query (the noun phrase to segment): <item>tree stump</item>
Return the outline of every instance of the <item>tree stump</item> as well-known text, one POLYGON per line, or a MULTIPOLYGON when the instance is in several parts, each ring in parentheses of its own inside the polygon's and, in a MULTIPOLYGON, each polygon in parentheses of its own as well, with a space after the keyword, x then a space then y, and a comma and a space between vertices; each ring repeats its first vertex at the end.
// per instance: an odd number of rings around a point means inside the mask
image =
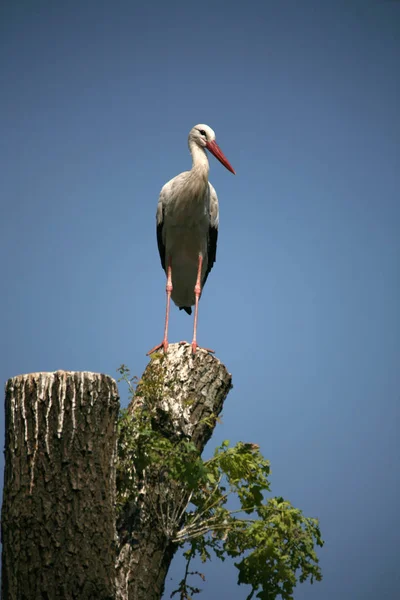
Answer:
MULTIPOLYGON (((165 510, 184 514, 188 499, 187 492, 180 481, 173 481, 150 468, 140 502, 126 504, 115 528, 116 424, 119 405, 115 381, 105 375, 59 371, 18 376, 9 380, 6 387, 6 429, 5 474, 2 516, 3 561, 2 566, 2 600, 70 600, 160 600, 166 575, 177 545, 174 537, 180 519, 166 525, 157 510, 165 510)), ((152 389, 152 401, 155 407, 153 429, 172 441, 189 440, 201 452, 210 437, 231 385, 231 376, 217 358, 200 348, 193 357, 190 344, 173 344, 165 356, 161 354, 151 360, 143 375, 129 409, 134 416, 152 389)))
POLYGON ((2 524, 3 559, 2 564, 2 600, 71 599, 84 599, 115 600, 115 486, 116 424, 119 407, 118 391, 114 380, 103 374, 58 371, 54 373, 38 373, 14 377, 7 382, 5 408, 6 420, 5 472, 2 524))
MULTIPOLYGON (((193 356, 190 344, 171 344, 166 355, 158 355, 148 364, 129 407, 132 414, 139 409, 149 388, 155 396, 152 400, 157 408, 154 426, 171 440, 187 439, 193 442, 200 453, 214 430, 217 417, 220 413, 225 399, 231 387, 231 376, 219 360, 201 348, 193 356)), ((145 491, 140 502, 127 504, 117 524, 119 539, 117 563, 117 582, 116 599, 121 600, 159 600, 163 592, 165 577, 177 546, 173 539, 173 523, 170 528, 160 517, 160 513, 167 504, 167 514, 177 514, 186 507, 187 497, 184 489, 164 480, 162 474, 156 474, 152 477, 147 478, 145 491)))

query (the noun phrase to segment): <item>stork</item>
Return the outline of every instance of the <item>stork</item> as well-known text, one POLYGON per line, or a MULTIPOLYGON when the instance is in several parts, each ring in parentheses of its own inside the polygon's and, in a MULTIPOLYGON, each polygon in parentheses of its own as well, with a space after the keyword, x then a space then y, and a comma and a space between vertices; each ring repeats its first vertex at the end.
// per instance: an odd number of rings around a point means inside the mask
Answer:
POLYGON ((156 213, 157 235, 158 248, 162 267, 167 275, 166 292, 166 309, 163 341, 147 353, 149 355, 162 348, 166 353, 168 348, 168 329, 171 298, 178 307, 191 315, 192 311, 191 307, 195 305, 192 347, 193 354, 198 347, 197 338, 198 304, 204 285, 216 259, 219 214, 217 193, 208 180, 209 164, 206 149, 210 152, 231 172, 236 173, 215 141, 215 132, 206 124, 199 124, 192 128, 189 134, 188 143, 192 159, 192 169, 182 173, 167 182, 161 190, 156 213))

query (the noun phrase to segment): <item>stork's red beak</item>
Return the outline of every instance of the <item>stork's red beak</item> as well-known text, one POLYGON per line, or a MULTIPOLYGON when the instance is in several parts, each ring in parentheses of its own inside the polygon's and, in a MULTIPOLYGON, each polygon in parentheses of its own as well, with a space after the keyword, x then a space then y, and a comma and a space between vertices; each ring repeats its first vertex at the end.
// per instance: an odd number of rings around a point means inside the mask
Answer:
POLYGON ((206 142, 206 148, 232 173, 235 174, 235 172, 233 168, 215 141, 209 141, 211 142, 206 142))

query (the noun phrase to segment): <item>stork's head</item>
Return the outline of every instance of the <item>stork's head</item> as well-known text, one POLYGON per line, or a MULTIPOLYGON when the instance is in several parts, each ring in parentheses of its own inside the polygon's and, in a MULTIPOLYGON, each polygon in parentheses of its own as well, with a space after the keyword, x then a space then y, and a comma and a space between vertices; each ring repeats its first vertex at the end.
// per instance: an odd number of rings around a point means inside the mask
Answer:
POLYGON ((192 128, 189 134, 189 146, 194 143, 204 149, 208 150, 230 171, 235 174, 234 170, 215 141, 216 136, 212 128, 204 124, 199 124, 192 128))

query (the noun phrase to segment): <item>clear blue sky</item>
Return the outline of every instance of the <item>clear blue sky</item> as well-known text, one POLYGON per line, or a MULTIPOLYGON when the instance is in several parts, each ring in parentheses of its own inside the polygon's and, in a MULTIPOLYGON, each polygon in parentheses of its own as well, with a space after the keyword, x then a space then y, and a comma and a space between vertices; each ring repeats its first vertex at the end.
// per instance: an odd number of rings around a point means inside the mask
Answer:
MULTIPOLYGON (((216 131, 217 140, 237 172, 235 178, 212 157, 210 177, 220 199, 220 229, 217 259, 200 304, 198 343, 212 348, 233 374, 234 386, 207 452, 223 439, 257 442, 272 464, 272 490, 320 521, 326 544, 320 553, 324 582, 297 587, 295 600, 393 600, 400 592, 398 560, 400 484, 399 480, 400 298, 400 2, 377 0, 208 2, 54 1, 4 0, 0 6, 0 49, 1 349, 0 372, 2 384, 15 374, 59 369, 103 372, 113 375, 124 362, 139 376, 147 363, 145 352, 162 339, 165 278, 160 266, 155 237, 155 211, 159 190, 167 180, 191 166, 186 139, 191 126, 204 121, 216 131)), ((215 561, 207 568, 204 598, 243 600, 246 591, 236 585, 236 568, 215 561)), ((191 338, 192 319, 173 307, 169 339, 176 341, 191 338)), ((170 572, 176 583, 182 563, 177 558, 170 572)))

